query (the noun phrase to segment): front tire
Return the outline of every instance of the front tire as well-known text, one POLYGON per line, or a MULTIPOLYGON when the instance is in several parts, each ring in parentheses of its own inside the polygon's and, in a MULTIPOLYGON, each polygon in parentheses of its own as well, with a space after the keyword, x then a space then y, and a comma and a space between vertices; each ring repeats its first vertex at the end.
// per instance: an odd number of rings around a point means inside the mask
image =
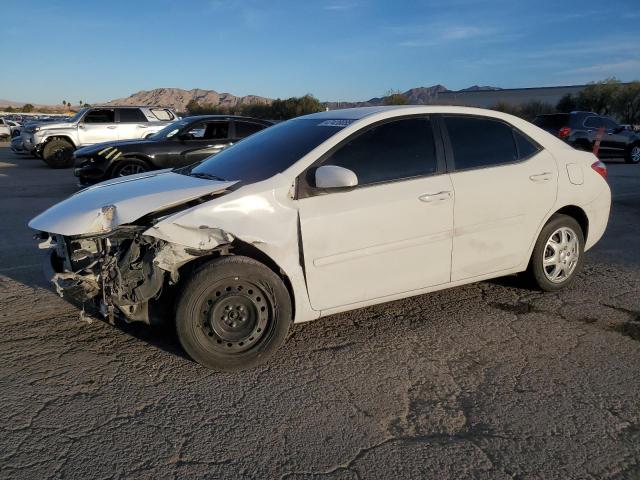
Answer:
POLYGON ((53 139, 45 144, 42 150, 42 158, 49 167, 57 169, 60 168, 68 168, 74 165, 74 161, 73 157, 74 147, 69 141, 62 139, 53 139))
POLYGON ((582 270, 584 259, 584 235, 580 226, 574 218, 561 214, 554 214, 543 228, 535 244, 527 273, 536 286, 544 291, 553 292, 565 288, 573 283, 577 274, 582 270))
POLYGON ((179 298, 176 315, 177 334, 182 347, 192 359, 208 368, 220 371, 235 371, 248 369, 263 363, 284 343, 292 321, 291 299, 283 281, 271 270, 264 265, 248 257, 236 256, 224 256, 210 262, 197 269, 185 286, 179 298))
POLYGON ((144 161, 139 159, 132 158, 130 159, 119 160, 117 164, 113 167, 111 178, 123 177, 136 174, 143 173, 150 171, 151 169, 148 163, 144 161))

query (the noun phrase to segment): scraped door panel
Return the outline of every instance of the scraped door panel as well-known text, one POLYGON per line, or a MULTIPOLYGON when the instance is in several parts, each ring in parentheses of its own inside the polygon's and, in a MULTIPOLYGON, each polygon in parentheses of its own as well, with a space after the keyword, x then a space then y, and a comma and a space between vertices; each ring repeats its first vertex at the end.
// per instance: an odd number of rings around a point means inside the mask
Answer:
POLYGON ((325 310, 449 282, 452 239, 453 198, 451 181, 447 174, 360 188, 347 192, 316 196, 300 200, 299 207, 305 268, 312 307, 317 310, 325 310))

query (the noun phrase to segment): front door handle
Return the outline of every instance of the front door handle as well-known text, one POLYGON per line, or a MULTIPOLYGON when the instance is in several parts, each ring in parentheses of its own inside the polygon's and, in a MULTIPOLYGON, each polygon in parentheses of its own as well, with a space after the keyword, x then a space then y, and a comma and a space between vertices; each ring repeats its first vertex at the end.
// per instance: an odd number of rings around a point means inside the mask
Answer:
POLYGON ((423 194, 418 197, 419 200, 426 203, 430 203, 434 202, 447 200, 452 197, 452 191, 442 191, 437 193, 429 193, 423 194))
POLYGON ((552 172, 543 172, 545 173, 536 174, 529 176, 529 179, 534 182, 546 182, 551 180, 552 176, 552 172))
POLYGON ((114 129, 117 127, 115 126, 107 126, 108 129, 114 129))

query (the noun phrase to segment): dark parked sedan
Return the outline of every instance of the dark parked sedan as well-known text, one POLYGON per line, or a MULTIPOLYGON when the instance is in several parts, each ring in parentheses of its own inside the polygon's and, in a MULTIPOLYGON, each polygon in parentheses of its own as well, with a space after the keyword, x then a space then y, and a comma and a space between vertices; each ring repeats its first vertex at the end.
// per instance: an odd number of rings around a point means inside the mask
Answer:
POLYGON ((248 136, 273 125, 267 121, 245 117, 212 115, 188 117, 172 123, 148 139, 111 142, 93 145, 75 151, 76 166, 74 173, 78 178, 81 185, 88 185, 108 179, 159 169, 180 167, 194 163, 217 153, 226 147, 248 136))
POLYGON ((574 111, 569 113, 546 114, 537 116, 532 123, 557 136, 576 148, 592 152, 600 131, 601 135, 598 156, 603 159, 623 157, 627 163, 640 163, 640 133, 618 124, 610 118, 591 112, 574 111))

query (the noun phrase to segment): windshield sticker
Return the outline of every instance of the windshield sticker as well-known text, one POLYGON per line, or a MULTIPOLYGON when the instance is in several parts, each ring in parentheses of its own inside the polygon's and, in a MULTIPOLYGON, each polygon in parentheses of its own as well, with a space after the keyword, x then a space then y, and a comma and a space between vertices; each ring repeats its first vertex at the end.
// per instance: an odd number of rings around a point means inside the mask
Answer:
POLYGON ((353 120, 347 119, 334 119, 330 120, 327 120, 322 122, 318 124, 318 126, 337 127, 345 127, 353 123, 353 120))

